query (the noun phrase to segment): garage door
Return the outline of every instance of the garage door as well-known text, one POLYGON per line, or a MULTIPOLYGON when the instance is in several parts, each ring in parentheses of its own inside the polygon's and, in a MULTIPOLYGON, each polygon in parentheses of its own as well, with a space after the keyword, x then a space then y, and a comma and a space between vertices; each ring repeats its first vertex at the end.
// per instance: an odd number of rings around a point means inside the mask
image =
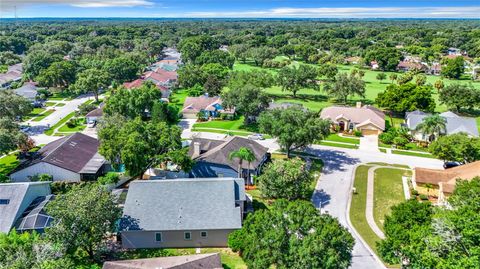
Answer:
POLYGON ((360 131, 363 133, 361 134, 365 136, 366 135, 378 135, 378 130, 375 130, 365 129, 360 131))

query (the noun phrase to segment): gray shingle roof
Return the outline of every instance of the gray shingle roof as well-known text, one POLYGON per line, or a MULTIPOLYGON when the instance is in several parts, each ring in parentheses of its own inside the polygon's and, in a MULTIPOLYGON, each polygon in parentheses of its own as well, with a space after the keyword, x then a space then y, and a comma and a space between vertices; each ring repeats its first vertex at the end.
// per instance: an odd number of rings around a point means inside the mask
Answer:
MULTIPOLYGON (((448 135, 462 132, 467 134, 471 136, 478 137, 479 135, 477 124, 474 118, 463 117, 459 116, 452 112, 448 111, 440 114, 440 116, 446 119, 446 134, 448 135)), ((423 119, 432 115, 426 113, 414 111, 406 114, 407 125, 411 130, 415 130, 419 124, 423 121, 423 119)))
POLYGON ((237 200, 245 200, 244 185, 243 179, 225 178, 196 178, 191 179, 157 180, 133 181, 130 185, 126 200, 120 230, 131 230, 164 231, 175 230, 230 229, 241 229, 241 211, 235 204, 237 194, 242 198, 237 200))
POLYGON ((22 96, 25 98, 30 99, 35 99, 38 93, 37 88, 34 84, 30 83, 25 83, 23 86, 18 88, 14 90, 15 94, 22 96))
POLYGON ((171 269, 175 268, 178 269, 182 268, 187 269, 218 269, 223 268, 220 257, 219 253, 212 253, 208 254, 202 254, 181 256, 161 257, 157 258, 141 259, 131 260, 115 261, 105 262, 102 269, 151 269, 156 268, 167 269, 171 269))
POLYGON ((0 206, 0 232, 8 233, 13 226, 15 222, 27 208, 36 197, 49 195, 50 191, 49 182, 23 182, 21 183, 10 183, 0 184, 0 206))
MULTIPOLYGON (((237 171, 239 161, 236 159, 230 160, 229 157, 230 153, 244 147, 248 148, 252 151, 256 158, 256 160, 250 163, 250 169, 256 169, 261 164, 264 157, 269 150, 256 142, 252 140, 237 136, 229 138, 225 141, 202 139, 193 139, 189 151, 189 155, 193 157, 193 148, 195 142, 200 142, 201 153, 198 157, 194 157, 195 161, 200 161, 224 165, 226 165, 237 171), (205 146, 206 143, 209 146, 205 146)), ((247 162, 243 162, 242 166, 245 170, 249 168, 247 162)))

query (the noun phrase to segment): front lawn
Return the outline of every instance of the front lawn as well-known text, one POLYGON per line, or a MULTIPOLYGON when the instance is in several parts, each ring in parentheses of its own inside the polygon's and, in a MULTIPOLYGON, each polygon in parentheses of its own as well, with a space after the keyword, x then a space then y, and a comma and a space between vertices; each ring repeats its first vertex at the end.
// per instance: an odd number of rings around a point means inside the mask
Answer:
POLYGON ((38 116, 33 119, 32 120, 32 121, 37 122, 38 122, 42 120, 54 112, 56 111, 54 109, 50 109, 46 111, 42 114, 38 116))
POLYGON ((83 120, 79 119, 77 119, 77 125, 71 128, 66 123, 58 129, 58 132, 67 133, 72 132, 76 132, 83 131, 86 127, 85 123, 83 120))
POLYGON ((408 156, 412 156, 428 158, 436 158, 432 155, 427 153, 426 154, 420 153, 409 151, 392 150, 392 154, 404 155, 408 156))
POLYGON ((400 203, 406 200, 405 199, 403 188, 402 177, 404 175, 409 175, 410 173, 404 170, 391 168, 379 168, 375 171, 374 192, 374 218, 377 225, 383 232, 383 228, 384 220, 386 215, 390 214, 392 206, 400 203))
POLYGON ((360 145, 360 139, 358 138, 354 138, 341 136, 337 134, 330 134, 325 140, 325 141, 329 141, 345 143, 360 145))
POLYGON ((0 174, 7 174, 14 170, 19 164, 19 161, 17 157, 16 153, 12 153, 14 154, 7 155, 1 158, 0 159, 0 174))
POLYGON ((193 125, 194 128, 213 128, 217 129, 234 130, 240 130, 240 128, 243 124, 243 117, 238 118, 240 119, 234 120, 213 120, 205 122, 198 122, 193 125))
POLYGON ((25 120, 33 118, 38 116, 42 113, 46 111, 46 109, 42 108, 35 108, 23 119, 25 120))
POLYGON ((46 135, 53 135, 53 132, 58 128, 64 124, 71 118, 74 116, 75 116, 75 112, 72 112, 58 122, 53 126, 52 126, 47 130, 45 132, 46 135))
MULTIPOLYGON (((192 128, 192 131, 195 132, 205 132, 222 134, 234 136, 247 136, 251 134, 250 132, 237 131, 221 130, 205 128, 192 128)), ((263 137, 267 138, 266 136, 263 137)))
POLYGON ((358 145, 352 144, 343 144, 332 142, 324 141, 320 141, 319 144, 321 145, 335 147, 350 149, 357 149, 358 147, 358 145))

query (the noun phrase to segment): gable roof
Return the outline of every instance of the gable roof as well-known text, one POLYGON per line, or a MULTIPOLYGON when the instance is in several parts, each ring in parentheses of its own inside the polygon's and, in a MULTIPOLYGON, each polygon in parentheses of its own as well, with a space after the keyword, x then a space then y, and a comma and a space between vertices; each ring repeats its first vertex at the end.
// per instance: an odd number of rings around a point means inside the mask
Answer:
POLYGON ((436 185, 443 184, 444 192, 450 193, 454 190, 457 179, 470 180, 480 175, 480 160, 475 162, 466 164, 448 169, 442 170, 438 169, 416 168, 414 169, 415 177, 415 181, 418 183, 430 183, 436 185))
POLYGON ((21 183, 10 183, 0 184, 0 232, 8 233, 13 226, 15 222, 27 208, 34 199, 40 196, 45 196, 50 194, 50 182, 23 182, 21 183))
POLYGON ((100 108, 97 108, 93 110, 88 113, 87 113, 85 117, 102 117, 103 115, 103 107, 98 107, 100 108))
POLYGON ((188 269, 223 269, 219 253, 211 253, 209 254, 201 254, 181 256, 161 257, 157 258, 141 259, 131 260, 113 261, 105 262, 102 268, 105 269, 151 269, 155 268, 162 269, 181 269, 179 268, 188 269))
POLYGON ((15 94, 22 96, 28 99, 35 99, 38 93, 37 88, 34 83, 27 82, 21 87, 14 90, 15 94))
POLYGON ((142 83, 143 85, 143 80, 141 79, 136 79, 136 80, 129 82, 124 82, 123 85, 125 88, 129 89, 141 87, 142 83))
MULTIPOLYGON (((448 111, 440 114, 441 117, 445 118, 446 122, 446 135, 463 132, 471 136, 478 137, 479 134, 476 121, 474 118, 464 117, 459 116, 451 111, 448 111)), ((411 130, 415 130, 417 127, 423 120, 425 118, 432 115, 418 111, 414 111, 406 114, 407 125, 411 130)))
POLYGON ((368 121, 382 130, 386 129, 385 128, 385 114, 379 110, 371 106, 355 107, 332 106, 322 109, 320 117, 324 119, 329 119, 335 122, 339 117, 347 119, 356 124, 360 124, 364 123, 368 121))
POLYGON ((176 80, 178 76, 176 72, 172 71, 166 71, 162 69, 158 69, 155 71, 151 71, 144 73, 145 79, 152 79, 158 82, 166 82, 176 80))
POLYGON ((239 208, 235 204, 237 194, 240 200, 245 200, 245 194, 243 188, 243 179, 225 178, 190 178, 188 179, 158 180, 137 180, 130 183, 120 227, 122 231, 135 230, 158 231, 183 230, 240 229, 242 217, 239 208))
POLYGON ((200 161, 218 164, 226 165, 238 172, 239 160, 235 159, 231 160, 229 158, 230 153, 239 149, 245 147, 251 150, 255 156, 256 159, 250 163, 250 167, 248 166, 248 162, 243 162, 242 168, 247 169, 256 169, 262 162, 264 157, 269 150, 253 140, 237 136, 233 136, 224 141, 204 139, 193 139, 189 151, 189 155, 193 157, 194 151, 194 143, 200 143, 201 151, 199 156, 194 157, 194 161, 200 161), (209 143, 207 148, 202 148, 205 143, 209 143))
POLYGON ((207 108, 212 106, 216 104, 222 104, 222 100, 218 97, 210 97, 203 95, 202 96, 194 97, 187 97, 184 102, 184 106, 183 107, 182 112, 193 112, 197 113, 201 111, 202 110, 206 110, 207 108))
POLYGON ((77 133, 61 138, 46 145, 37 152, 34 158, 23 163, 15 169, 13 173, 17 171, 22 170, 37 163, 44 162, 51 164, 76 173, 81 173, 84 167, 90 164, 89 169, 91 170, 95 168, 97 172, 105 162, 105 159, 97 154, 99 145, 99 141, 94 138, 78 132, 77 133), (92 159, 96 160, 95 165, 92 166, 92 159))

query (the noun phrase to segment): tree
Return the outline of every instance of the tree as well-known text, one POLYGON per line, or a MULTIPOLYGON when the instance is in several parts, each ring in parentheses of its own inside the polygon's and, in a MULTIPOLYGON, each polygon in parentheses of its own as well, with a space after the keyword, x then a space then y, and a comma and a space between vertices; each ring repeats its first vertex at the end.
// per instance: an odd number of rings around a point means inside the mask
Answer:
POLYGON ((459 79, 463 74, 465 70, 465 62, 463 57, 457 57, 453 59, 447 59, 444 61, 444 65, 442 68, 441 73, 444 77, 452 79, 459 79))
POLYGON ((259 187, 263 196, 272 199, 286 199, 291 201, 299 199, 310 199, 312 189, 310 186, 314 179, 309 172, 304 161, 297 157, 285 160, 275 160, 264 168, 263 172, 257 179, 259 187))
POLYGON ((476 89, 473 85, 469 84, 452 83, 452 84, 445 86, 439 93, 439 99, 441 103, 446 105, 450 108, 454 108, 456 111, 460 111, 463 108, 467 108, 471 109, 475 106, 480 105, 480 91, 476 89))
POLYGON ((24 64, 23 66, 25 75, 27 78, 32 79, 36 78, 42 70, 47 69, 52 63, 61 61, 63 57, 57 54, 52 54, 45 50, 41 49, 37 49, 35 50, 29 51, 23 62, 24 64))
POLYGON ((64 247, 67 253, 72 254, 80 250, 86 252, 92 261, 96 260, 99 250, 104 243, 107 233, 113 233, 115 230, 115 224, 121 215, 121 210, 117 205, 111 193, 102 187, 96 184, 75 185, 67 194, 59 195, 47 205, 47 213, 54 218, 52 226, 46 230, 46 235, 49 240, 64 247))
POLYGON ((308 146, 317 140, 320 140, 329 135, 330 122, 322 119, 317 114, 310 111, 305 111, 297 107, 293 107, 285 109, 275 109, 261 113, 258 121, 260 132, 269 134, 276 138, 281 146, 286 152, 289 158, 291 151, 308 146))
POLYGON ((384 71, 395 71, 398 64, 401 58, 401 54, 396 48, 388 47, 382 47, 374 49, 367 52, 365 59, 367 62, 376 61, 381 69, 384 71))
POLYGON ((436 82, 435 80, 434 87, 435 88, 436 88, 439 93, 445 86, 443 80, 437 80, 436 82))
POLYGON ((75 90, 79 93, 86 93, 91 92, 94 94, 96 102, 98 102, 98 96, 101 90, 106 89, 110 84, 110 77, 108 73, 99 69, 94 68, 90 69, 86 69, 78 74, 76 82, 72 85, 75 90))
POLYGON ((403 113, 407 111, 421 110, 431 112, 433 112, 435 108, 435 101, 432 95, 432 87, 427 85, 423 86, 418 86, 412 83, 408 83, 401 85, 395 85, 393 84, 389 85, 385 91, 381 93, 379 93, 376 99, 376 103, 381 107, 392 111, 397 112, 403 113))
POLYGON ((416 85, 420 86, 425 85, 426 81, 427 83, 427 78, 425 74, 420 74, 416 76, 416 80, 415 81, 416 85))
POLYGON ((351 263, 354 240, 347 230, 334 218, 326 214, 320 214, 309 201, 299 201, 289 202, 285 200, 277 200, 269 210, 261 210, 249 215, 244 223, 243 228, 230 234, 229 239, 229 246, 235 251, 239 251, 248 267, 253 269, 274 267, 279 269, 290 268, 294 269, 305 268, 348 268, 351 263))
POLYGON ((228 88, 232 89, 236 88, 237 89, 243 87, 247 85, 252 85, 259 88, 266 88, 270 87, 274 85, 274 78, 270 72, 263 70, 257 71, 235 71, 230 73, 227 84, 228 88))
POLYGON ((8 90, 1 90, 0 93, 0 154, 6 154, 28 143, 28 136, 22 132, 21 132, 16 120, 26 115, 32 111, 32 105, 23 97, 19 96, 8 90))
POLYGON ((397 74, 393 73, 389 75, 389 79, 390 79, 392 83, 397 80, 398 76, 397 74))
POLYGON ((56 62, 52 63, 48 68, 41 70, 39 74, 36 78, 36 80, 41 86, 50 87, 60 87, 67 88, 70 84, 74 83, 77 69, 77 67, 75 63, 71 61, 67 61, 63 60, 64 61, 56 62))
POLYGON ((186 65, 181 67, 178 71, 178 76, 179 86, 185 88, 190 88, 195 86, 196 85, 203 85, 205 82, 205 75, 203 71, 201 70, 199 66, 193 65, 186 65))
POLYGON ((15 120, 16 118, 20 118, 29 114, 33 109, 33 108, 29 101, 25 98, 21 96, 16 95, 13 91, 7 90, 0 90, 0 117, 3 118, 3 117, 15 120))
POLYGON ((356 95, 360 96, 364 98, 365 96, 365 83, 362 79, 357 78, 355 74, 351 74, 349 75, 345 73, 340 73, 336 78, 334 82, 325 85, 324 89, 328 94, 330 96, 340 100, 344 102, 342 103, 347 103, 348 97, 352 95, 356 95))
POLYGON ((206 51, 202 52, 200 56, 196 58, 195 63, 198 65, 202 65, 210 63, 217 63, 222 65, 228 68, 232 69, 235 61, 235 57, 234 57, 227 52, 219 50, 215 50, 211 51, 206 51))
POLYGON ((254 47, 249 49, 248 52, 249 56, 254 60, 256 66, 262 66, 267 59, 271 59, 275 58, 278 53, 276 49, 265 46, 261 46, 263 47, 254 47))
POLYGON ((103 70, 107 73, 111 74, 111 79, 112 79, 120 83, 122 83, 126 81, 130 81, 136 79, 141 71, 143 70, 143 66, 134 61, 128 57, 124 56, 121 56, 107 61, 104 66, 103 70))
POLYGON ((238 88, 233 88, 225 92, 222 96, 223 106, 230 108, 235 108, 236 112, 243 114, 244 118, 244 123, 248 123, 251 117, 256 117, 269 106, 269 98, 267 94, 261 89, 248 84, 238 88))
POLYGON ((432 143, 429 147, 429 151, 437 158, 446 161, 454 161, 462 163, 468 163, 480 160, 480 138, 471 138, 466 134, 462 133, 454 134, 440 137, 440 138, 432 143))
POLYGON ((278 72, 277 83, 281 86, 283 91, 289 91, 293 93, 293 97, 295 98, 298 91, 303 88, 312 88, 316 90, 319 88, 316 79, 318 72, 315 68, 307 65, 291 66, 290 68, 289 66, 284 67, 278 72))
MULTIPOLYGON (((229 160, 237 159, 239 163, 238 168, 238 176, 239 178, 243 178, 243 163, 245 160, 248 164, 248 174, 247 181, 250 181, 250 163, 256 160, 256 158, 254 154, 251 149, 244 147, 240 147, 238 150, 230 152, 228 158, 229 156, 229 160)), ((248 185, 251 182, 247 182, 248 185)))
POLYGON ((155 102, 152 108, 151 117, 152 122, 156 122, 157 123, 161 122, 165 122, 169 124, 173 124, 177 123, 178 119, 178 115, 179 111, 177 107, 175 106, 162 101, 159 101, 155 102))
POLYGON ((169 159, 169 155, 176 151, 181 150, 181 129, 177 126, 170 126, 163 122, 147 122, 143 121, 138 117, 132 120, 128 120, 124 117, 116 114, 104 118, 99 126, 98 135, 100 142, 99 152, 108 160, 110 161, 115 168, 119 168, 120 164, 124 165, 129 174, 133 176, 138 175, 142 176, 144 171, 151 166, 162 163, 169 159))
POLYGON ((318 73, 320 76, 324 76, 333 81, 338 73, 338 69, 336 65, 334 64, 321 64, 318 69, 318 73))
POLYGON ((447 123, 445 118, 438 115, 430 115, 432 116, 425 117, 416 127, 416 131, 420 131, 424 134, 428 135, 429 141, 436 140, 440 134, 444 133, 446 129, 446 123, 447 123))
POLYGON ((387 76, 386 75, 386 74, 382 72, 383 73, 378 73, 376 77, 377 80, 381 81, 385 80, 387 76))

